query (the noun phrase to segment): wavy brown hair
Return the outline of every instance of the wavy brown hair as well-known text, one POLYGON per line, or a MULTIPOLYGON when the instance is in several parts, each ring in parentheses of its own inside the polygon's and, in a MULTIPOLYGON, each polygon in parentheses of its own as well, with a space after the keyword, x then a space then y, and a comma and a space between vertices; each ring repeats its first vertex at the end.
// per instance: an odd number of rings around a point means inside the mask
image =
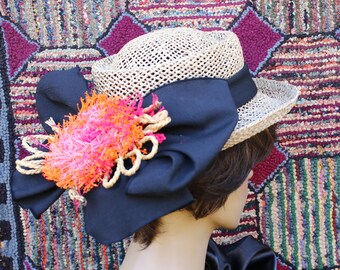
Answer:
MULTIPOLYGON (((239 188, 247 177, 253 167, 258 163, 264 160, 270 152, 276 139, 275 126, 272 126, 244 141, 232 147, 220 152, 204 172, 187 186, 195 199, 194 203, 184 208, 191 212, 196 219, 202 218, 216 211, 225 204, 229 194, 239 188)), ((134 240, 139 243, 144 245, 145 248, 151 244, 151 243, 160 232, 161 222, 159 218, 138 230, 134 236, 134 240)))

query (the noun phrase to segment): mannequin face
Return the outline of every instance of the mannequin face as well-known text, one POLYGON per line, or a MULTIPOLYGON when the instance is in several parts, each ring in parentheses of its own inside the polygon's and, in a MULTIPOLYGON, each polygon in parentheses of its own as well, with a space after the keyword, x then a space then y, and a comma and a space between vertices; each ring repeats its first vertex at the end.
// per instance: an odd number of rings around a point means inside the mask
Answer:
POLYGON ((210 215, 209 217, 215 228, 235 229, 239 224, 240 220, 246 201, 248 193, 248 181, 253 175, 252 169, 249 174, 241 186, 236 190, 229 195, 227 200, 225 204, 218 210, 210 215))

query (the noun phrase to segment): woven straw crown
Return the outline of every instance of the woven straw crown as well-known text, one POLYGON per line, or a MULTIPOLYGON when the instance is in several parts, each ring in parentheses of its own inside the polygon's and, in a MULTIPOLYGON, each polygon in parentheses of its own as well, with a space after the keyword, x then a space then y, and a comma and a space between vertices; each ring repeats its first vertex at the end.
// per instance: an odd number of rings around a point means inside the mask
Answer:
POLYGON ((92 68, 92 72, 95 84, 97 90, 106 92, 108 95, 121 96, 129 96, 139 94, 145 95, 160 86, 176 81, 185 79, 206 77, 227 79, 233 75, 243 67, 244 63, 241 46, 235 34, 226 31, 206 32, 188 28, 176 28, 174 29, 165 29, 141 36, 129 42, 122 48, 118 54, 108 57, 96 62, 92 68))
MULTIPOLYGON (((140 95, 144 96, 160 86, 181 80, 206 77, 213 78, 228 79, 242 69, 244 65, 243 53, 239 40, 234 33, 227 31, 204 32, 199 30, 188 28, 168 28, 143 35, 129 42, 116 54, 98 61, 92 66, 92 73, 96 89, 110 96, 132 97, 140 95)), ((254 79, 258 89, 257 95, 249 102, 238 109, 239 120, 233 133, 222 149, 225 149, 245 140, 273 124, 289 111, 296 101, 299 91, 293 86, 287 83, 262 79, 254 79)))

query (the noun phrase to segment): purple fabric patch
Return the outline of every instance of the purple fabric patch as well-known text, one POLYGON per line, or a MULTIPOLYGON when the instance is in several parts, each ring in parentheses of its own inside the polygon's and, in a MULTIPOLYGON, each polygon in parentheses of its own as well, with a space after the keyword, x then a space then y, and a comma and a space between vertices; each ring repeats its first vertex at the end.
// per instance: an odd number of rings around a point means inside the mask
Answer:
POLYGON ((289 270, 293 269, 293 267, 287 264, 288 263, 282 261, 282 259, 278 257, 277 259, 277 263, 276 270, 289 270))
POLYGON ((139 36, 148 32, 147 29, 132 16, 129 14, 124 14, 115 21, 115 22, 110 28, 108 32, 98 41, 97 46, 103 50, 106 55, 110 55, 115 54, 129 41, 139 36))
POLYGON ((16 26, 9 22, 5 20, 0 20, 0 25, 3 31, 6 49, 6 55, 9 74, 10 80, 17 75, 23 67, 28 61, 31 56, 39 50, 39 46, 35 43, 27 38, 16 26))
POLYGON ((270 57, 273 51, 281 44, 284 39, 282 34, 276 29, 267 22, 260 16, 249 6, 242 14, 235 25, 233 26, 232 30, 238 37, 240 41, 242 47, 245 60, 252 74, 256 75, 270 57))
POLYGON ((37 268, 30 258, 31 257, 26 256, 24 261, 23 262, 24 268, 25 266, 24 270, 36 270, 41 268, 37 268))

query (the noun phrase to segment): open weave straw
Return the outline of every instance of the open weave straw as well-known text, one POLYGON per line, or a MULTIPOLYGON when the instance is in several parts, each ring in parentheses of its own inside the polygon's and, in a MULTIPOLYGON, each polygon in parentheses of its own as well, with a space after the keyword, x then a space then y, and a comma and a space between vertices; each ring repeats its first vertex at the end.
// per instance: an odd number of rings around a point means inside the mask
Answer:
MULTIPOLYGON (((233 32, 224 31, 205 32, 189 28, 170 28, 156 31, 139 37, 129 42, 116 54, 98 61, 92 66, 92 73, 96 89, 113 96, 144 96, 160 86, 180 80, 205 77, 227 79, 239 71, 244 65, 243 53, 239 40, 233 32)), ((228 148, 247 139, 278 121, 283 116, 287 113, 295 103, 298 95, 297 88, 287 83, 263 79, 254 79, 258 89, 257 95, 248 103, 238 109, 239 120, 235 129, 222 149, 228 148)))

